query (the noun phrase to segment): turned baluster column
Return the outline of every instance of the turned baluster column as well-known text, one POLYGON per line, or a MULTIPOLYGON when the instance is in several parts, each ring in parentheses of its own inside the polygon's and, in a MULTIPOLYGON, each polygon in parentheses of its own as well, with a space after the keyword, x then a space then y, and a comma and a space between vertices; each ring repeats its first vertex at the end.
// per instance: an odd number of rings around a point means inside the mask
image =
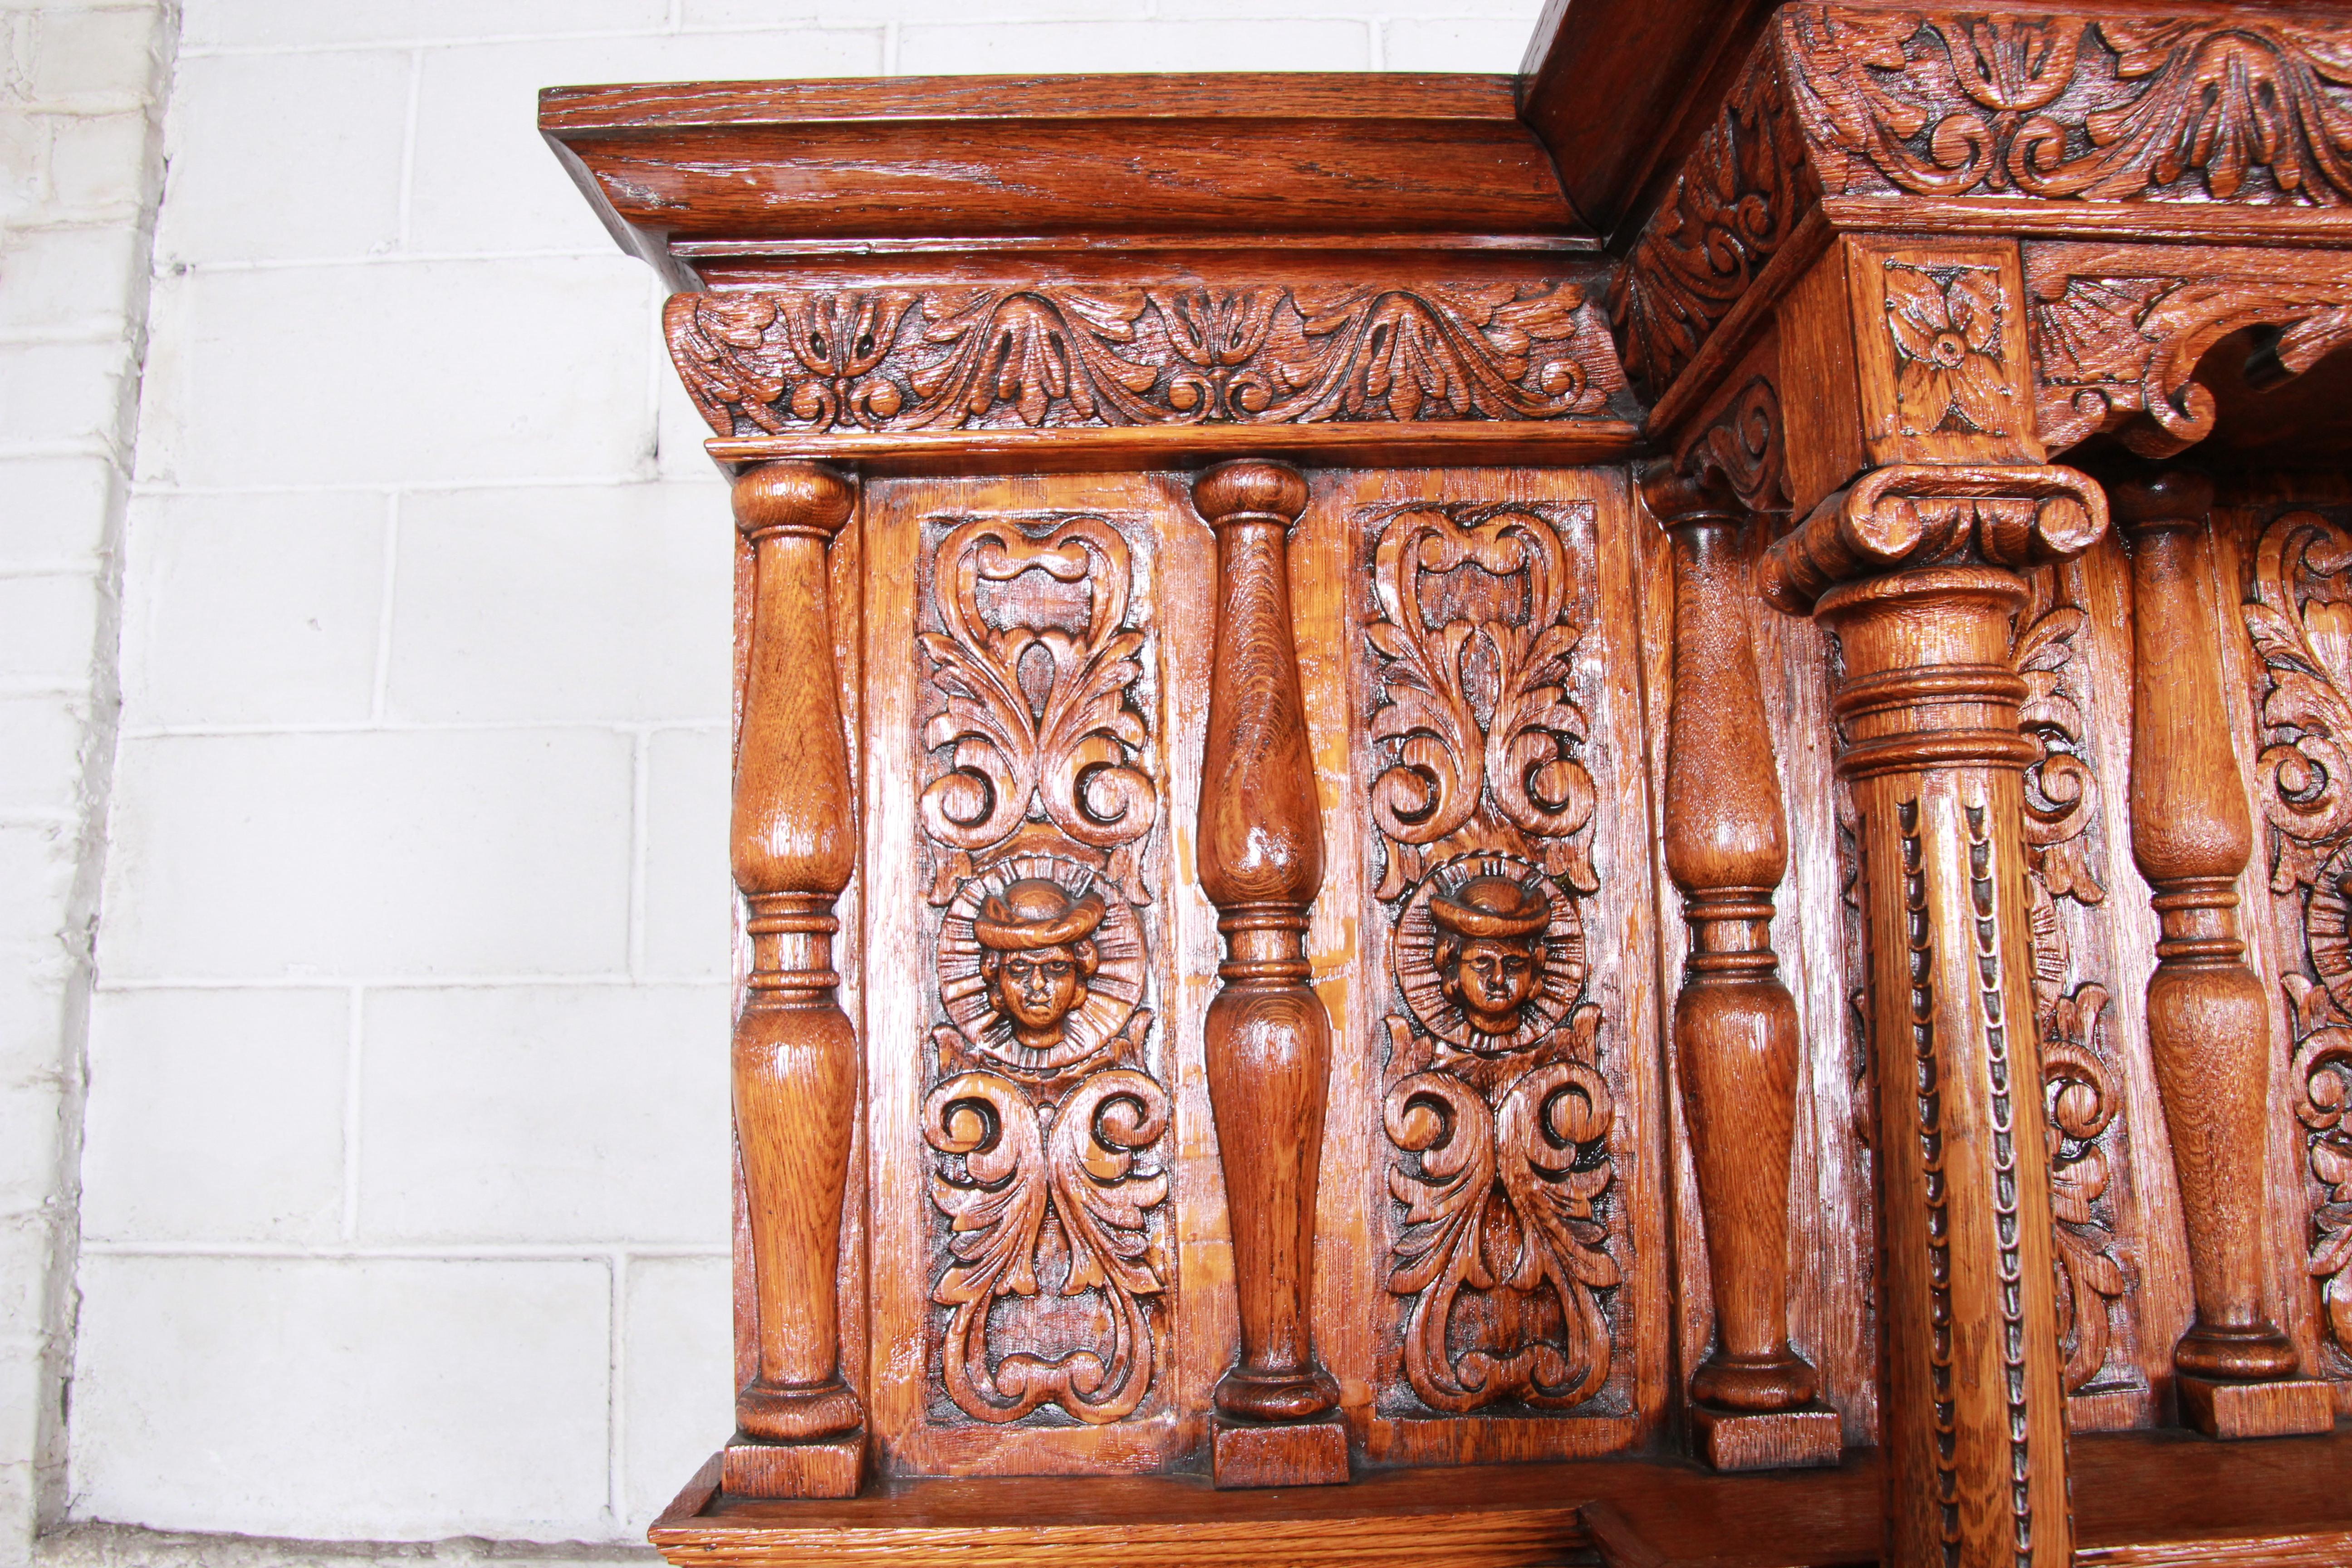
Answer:
POLYGON ((2200 584, 2210 576, 2201 541, 2213 494, 2209 479, 2177 471, 2110 488, 2116 518, 2128 530, 2135 592, 2133 758, 2130 793, 2133 849, 2161 926, 2147 995, 2147 1031, 2182 1197, 2197 1317, 2172 1353, 2182 1417, 2210 1436, 2251 1436, 2330 1430, 2335 1410, 2326 1384, 2298 1377, 2295 1349, 2265 1310, 2262 1285, 2268 1204, 2266 1175, 2270 1030, 2265 990, 2243 960, 2236 890, 2253 845, 2245 790, 2231 748, 2211 612, 2200 584))
POLYGON ((1220 1486, 1312 1484, 1347 1479, 1346 1436, 1335 1415, 1339 1391, 1314 1354, 1310 1320, 1317 1191, 1330 1055, 1329 1020, 1310 984, 1303 938, 1323 871, 1319 809, 1292 634, 1286 538, 1308 498, 1304 478, 1284 464, 1243 459, 1203 471, 1193 483, 1193 504, 1217 535, 1220 596, 1199 815, 1199 879, 1218 912, 1226 953, 1203 1026, 1207 1077, 1227 1199, 1240 1325, 1240 1357, 1215 1387, 1213 1478, 1220 1486))
POLYGON ((2071 1561, 2064 1412, 2026 897, 2022 772, 2037 753, 2018 730, 2025 685, 2010 658, 2011 621, 2028 595, 2014 568, 2066 558, 2087 547, 2105 526, 2105 498, 2083 476, 2057 468, 1895 466, 1877 469, 1826 501, 1763 558, 1763 593, 1780 609, 1810 614, 1840 638, 1845 669, 1832 703, 1844 732, 1837 771, 1851 783, 1861 828, 1871 1024, 1877 1066, 1887 1373, 1888 1563, 1901 1568, 2062 1568, 2071 1561))
POLYGON ((1685 476, 1660 470, 1644 479, 1643 498, 1672 537, 1675 570, 1673 677, 1665 787, 1665 860, 1683 899, 1689 946, 1674 1018, 1674 1041, 1706 1233, 1717 1345, 1691 1380, 1693 1430, 1701 1456, 1719 1470, 1836 1462, 1842 1441, 1837 1415, 1814 1405, 1816 1373, 1788 1339, 1788 1209, 1799 1051, 1798 1017, 1769 940, 1775 897, 1787 866, 1786 824, 1747 616, 1751 584, 1738 540, 1745 511, 1685 476))
POLYGON ((732 1057, 734 1116, 750 1215, 758 1327, 756 1376, 737 1394, 738 1440, 726 1450, 726 1489, 764 1496, 847 1496, 857 1491, 864 1452, 863 1409, 841 1376, 836 1275, 860 1064, 856 1034, 838 1003, 832 958, 835 901, 853 875, 858 838, 828 606, 827 543, 851 516, 854 492, 845 479, 814 465, 774 463, 751 469, 734 485, 734 514, 755 552, 752 618, 734 792, 731 845, 732 873, 748 906, 752 957, 746 1004, 735 1026, 732 1057))

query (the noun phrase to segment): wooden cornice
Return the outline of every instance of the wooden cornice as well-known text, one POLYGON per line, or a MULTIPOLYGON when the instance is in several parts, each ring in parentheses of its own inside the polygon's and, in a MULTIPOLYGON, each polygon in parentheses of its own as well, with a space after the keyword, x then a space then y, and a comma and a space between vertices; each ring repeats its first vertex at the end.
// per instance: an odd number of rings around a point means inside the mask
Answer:
POLYGON ((1546 150, 1518 117, 1511 77, 1339 73, 924 79, 549 89, 541 94, 541 125, 608 223, 632 250, 692 266, 707 258, 905 251, 917 253, 1260 247, 1592 250, 1598 246, 1562 197, 1546 150))

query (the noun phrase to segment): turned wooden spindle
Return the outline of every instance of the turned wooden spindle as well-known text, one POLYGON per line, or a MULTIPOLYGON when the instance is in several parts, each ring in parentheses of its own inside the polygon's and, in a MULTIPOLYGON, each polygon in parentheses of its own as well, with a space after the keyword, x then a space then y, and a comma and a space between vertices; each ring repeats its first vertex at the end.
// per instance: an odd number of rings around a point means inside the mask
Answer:
POLYGON ((1208 468, 1193 483, 1193 504, 1217 535, 1220 592, 1198 826, 1200 882, 1217 910, 1226 953, 1203 1026, 1207 1077, 1229 1208, 1240 1328, 1240 1357, 1217 1385, 1214 1475, 1218 1485, 1307 1484, 1347 1479, 1345 1432, 1333 1418, 1338 1386, 1316 1358, 1310 1326, 1317 1193, 1330 1057, 1329 1020, 1309 980, 1303 937, 1323 870, 1320 816, 1292 633, 1286 538, 1308 499, 1305 479, 1284 464, 1244 459, 1208 468))
POLYGON ((2189 1253, 2195 1321, 2173 1350, 2176 1385, 2184 1419, 2211 1436, 2245 1436, 2329 1430, 2335 1414, 2326 1384, 2298 1378, 2295 1348, 2265 1310, 2263 1288, 2268 1204, 2266 1174, 2270 1031, 2266 992, 2244 961, 2236 889, 2253 848, 2250 810, 2229 737, 2211 610, 2200 584, 2210 574, 2201 540, 2213 499, 2210 479, 2177 470, 2110 486, 2111 504, 2131 543, 2135 672, 2130 794, 2133 849, 2161 927, 2147 993, 2149 1047, 2168 1122, 2189 1253))
POLYGON ((1665 784, 1664 853, 1668 872, 1683 895, 1689 945, 1674 1018, 1674 1039, 1706 1234, 1717 1333, 1716 1347, 1690 1381, 1694 1433, 1704 1458, 1721 1470, 1835 1462, 1842 1440, 1836 1414, 1811 1405, 1819 1384, 1814 1368, 1788 1342, 1788 1210, 1799 1052, 1798 1017, 1769 940, 1775 897, 1787 866, 1787 829, 1748 618, 1750 580, 1738 539, 1746 514, 1727 498, 1669 469, 1646 478, 1643 497, 1672 536, 1675 575, 1672 691, 1665 784))
POLYGON ((2026 686, 2010 657, 2011 620, 2029 595, 2015 569, 2077 555, 2105 528, 2105 500, 2094 484, 2064 468, 1921 466, 1879 468, 1829 500, 1766 554, 1759 575, 1766 597, 1782 610, 1810 614, 1840 638, 1845 669, 1832 705, 1844 730, 1837 770, 1851 784, 1861 832, 1872 1036, 1876 1055, 1886 1343, 1887 1562, 1898 1568, 2063 1568, 2072 1562, 2066 1434, 2026 883, 2022 772, 2039 753, 2018 729, 2026 686))
POLYGON ((733 487, 734 515, 754 550, 752 616, 733 801, 731 869, 745 900, 752 952, 747 1000, 735 1026, 732 1058, 734 1110, 751 1233, 758 1331, 756 1375, 736 1396, 740 1439, 728 1448, 726 1489, 756 1496, 843 1496, 857 1490, 863 1457, 863 1409, 841 1374, 836 1276, 860 1066, 856 1032, 838 1004, 831 942, 839 926, 834 909, 855 868, 858 837, 828 608, 827 543, 852 515, 850 482, 816 465, 775 463, 746 472, 733 487))

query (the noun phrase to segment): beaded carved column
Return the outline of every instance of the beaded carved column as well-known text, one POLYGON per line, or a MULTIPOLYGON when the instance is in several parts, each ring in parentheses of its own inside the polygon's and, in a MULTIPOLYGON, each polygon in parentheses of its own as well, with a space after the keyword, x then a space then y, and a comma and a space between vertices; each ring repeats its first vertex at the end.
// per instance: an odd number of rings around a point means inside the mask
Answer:
POLYGON ((1193 503, 1217 535, 1220 590, 1198 831, 1199 874, 1226 945, 1220 988, 1204 1018, 1204 1056, 1233 1237, 1241 1355, 1214 1390, 1213 1480, 1221 1487, 1344 1482, 1349 1473, 1336 1383, 1317 1360, 1310 1327, 1316 1202, 1330 1057, 1329 1019, 1310 985, 1303 937, 1323 872, 1320 816, 1292 633, 1286 540, 1308 497, 1304 478, 1284 464, 1243 459, 1209 468, 1193 482, 1193 503))
POLYGON ((838 1003, 832 955, 835 904, 856 862, 857 831, 827 599, 827 543, 851 516, 854 496, 848 480, 816 465, 776 463, 750 469, 734 486, 735 517, 754 549, 752 615, 735 783, 731 846, 732 873, 746 902, 752 954, 747 1001, 736 1024, 732 1058, 734 1115, 751 1226, 757 1323, 756 1376, 737 1394, 738 1436, 725 1451, 723 1486, 730 1493, 771 1497, 854 1496, 860 1484, 865 1446, 863 1407, 841 1377, 836 1276, 860 1068, 857 1036, 838 1003))
POLYGON ((2201 584, 2211 577, 2202 540, 2212 501, 2212 482, 2200 475, 2177 471, 2112 487, 2113 508, 2131 541, 2135 668, 2131 793, 2132 847, 2162 928, 2147 994, 2149 1045, 2180 1185, 2197 1317, 2172 1353, 2181 1418, 2210 1436, 2238 1437, 2330 1431, 2336 1416, 2327 1384, 2297 1376, 2297 1354, 2262 1299, 2268 1197, 2265 1166, 2270 1052, 2269 1004, 2261 983, 2243 961, 2237 885, 2252 852, 2252 829, 2242 779, 2231 747, 2211 611, 2201 584))
POLYGON ((1738 536, 1747 513, 1715 488, 1667 470, 1644 478, 1643 499, 1672 536, 1675 575, 1672 690, 1665 788, 1664 854, 1668 871, 1682 895, 1689 944, 1674 1017, 1674 1044, 1705 1226, 1717 1343, 1690 1382, 1692 1431, 1700 1457, 1719 1470, 1835 1463, 1843 1443, 1838 1415, 1816 1403, 1816 1370, 1789 1344, 1788 1214, 1799 1056, 1799 1019, 1769 940, 1774 900, 1787 867, 1787 828, 1748 617, 1751 586, 1738 536))
POLYGON ((1858 826, 1870 1030, 1876 1072, 1888 1528, 1885 1560, 1895 1568, 2063 1568, 2072 1556, 2065 1405, 2028 881, 2024 772, 2041 754, 2019 726, 2028 687, 2012 656, 2013 619, 2030 598, 2021 572, 2078 556, 2105 530, 2105 498, 2084 475, 2048 464, 2035 427, 2021 261, 2014 243, 1843 237, 1792 290, 1779 310, 1779 363, 1792 489, 1806 519, 1763 556, 1759 587, 1778 608, 1811 616, 1839 640, 1843 668, 1831 704, 1858 826))
POLYGON ((2026 900, 2022 770, 2037 753, 2018 730, 2025 683, 2010 660, 2010 622, 2028 594, 2015 569, 2079 554, 2105 527, 2105 503, 2095 486, 2067 468, 1901 466, 1879 468, 1826 501, 1763 559, 1762 591, 1778 608, 1811 615, 1841 639, 1844 668, 1832 705, 1844 733, 1837 771, 1851 784, 1860 828, 1871 1023, 1877 1063, 1887 1379, 1885 1426, 1889 1459, 1889 1563, 1906 1568, 2059 1568, 2071 1561, 2064 1409, 2026 900))

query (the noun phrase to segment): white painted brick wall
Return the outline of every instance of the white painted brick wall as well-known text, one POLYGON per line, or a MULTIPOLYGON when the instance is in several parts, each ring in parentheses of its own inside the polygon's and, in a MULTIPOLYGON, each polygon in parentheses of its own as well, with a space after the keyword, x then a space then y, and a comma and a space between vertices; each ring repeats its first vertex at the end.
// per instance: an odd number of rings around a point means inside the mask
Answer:
POLYGON ((164 5, 138 0, 33 5, 0 3, 0 1566, 26 1562, 39 1527, 61 1515, 67 1497, 66 1384, 70 1363, 89 954, 117 712, 114 669, 120 546, 149 266, 149 237, 161 172, 158 117, 174 25, 164 5))
MULTIPOLYGON (((0 4, 5 90, 58 93, 71 113, 0 113, 0 224, 37 203, 77 221, 9 232, 0 298, 0 432, 90 454, 4 459, 7 500, 45 519, 21 571, 0 569, 0 942, 49 952, 72 898, 88 736, 116 680, 107 458, 137 445, 121 581, 120 717, 90 1016, 70 1478, 76 1519, 270 1537, 632 1541, 729 1426, 725 1164, 728 508, 656 342, 656 282, 614 249, 532 128, 535 89, 552 83, 929 71, 1515 68, 1538 0, 181 0, 142 362, 131 301, 92 300, 87 276, 148 267, 138 224, 145 6, 0 4)), ((0 979, 0 1026, 49 1051, 9 1062, 79 1060, 61 989, 0 979)), ((0 1298, 0 1413, 29 1433, 36 1387, 38 1300, 0 1298)), ((0 1158, 10 1202, 55 1174, 57 1158, 0 1158)))

